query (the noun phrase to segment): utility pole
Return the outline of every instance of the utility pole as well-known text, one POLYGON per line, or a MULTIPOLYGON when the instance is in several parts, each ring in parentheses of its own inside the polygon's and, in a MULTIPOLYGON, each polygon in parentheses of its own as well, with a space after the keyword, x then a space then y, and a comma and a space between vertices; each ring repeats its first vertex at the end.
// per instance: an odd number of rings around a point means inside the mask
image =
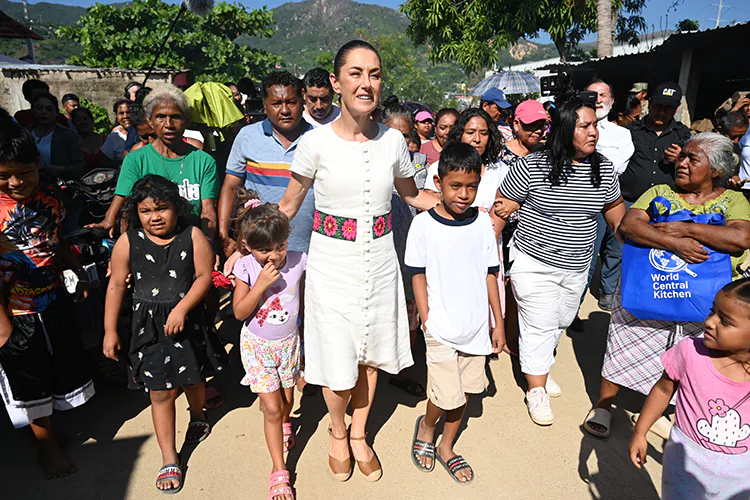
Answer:
POLYGON ((718 9, 717 15, 715 21, 715 28, 716 28, 720 27, 721 21, 722 23, 721 15, 723 8, 726 7, 731 9, 733 7, 731 6, 725 6, 723 2, 723 0, 719 0, 719 4, 712 4, 711 6, 717 7, 718 9))
POLYGON ((27 1, 28 0, 23 0, 24 16, 24 18, 27 22, 28 20, 27 1))

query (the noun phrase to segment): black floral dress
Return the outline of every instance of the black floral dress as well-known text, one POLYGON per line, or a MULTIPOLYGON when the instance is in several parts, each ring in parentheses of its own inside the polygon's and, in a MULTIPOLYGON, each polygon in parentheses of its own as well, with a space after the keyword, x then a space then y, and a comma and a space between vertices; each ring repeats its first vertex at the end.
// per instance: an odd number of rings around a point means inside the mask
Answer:
POLYGON ((130 265, 134 285, 132 335, 129 357, 130 389, 167 390, 180 386, 201 383, 210 372, 221 369, 227 357, 213 324, 213 318, 209 318, 203 301, 187 314, 183 331, 174 336, 166 336, 163 331, 169 315, 178 302, 188 293, 195 277, 192 237, 192 227, 188 226, 166 245, 158 245, 150 240, 143 229, 131 230, 127 232, 130 246, 130 265))

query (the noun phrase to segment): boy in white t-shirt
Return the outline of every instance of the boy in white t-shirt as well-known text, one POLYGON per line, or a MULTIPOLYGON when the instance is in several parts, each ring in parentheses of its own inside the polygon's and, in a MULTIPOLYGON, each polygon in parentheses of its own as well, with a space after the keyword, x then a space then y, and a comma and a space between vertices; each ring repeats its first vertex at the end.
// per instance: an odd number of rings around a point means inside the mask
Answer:
POLYGON ((426 414, 417 418, 412 447, 412 460, 419 470, 431 472, 437 459, 456 481, 466 485, 474 479, 474 473, 468 463, 453 451, 453 445, 465 410, 468 394, 480 394, 486 389, 485 364, 487 354, 502 352, 505 338, 497 280, 499 269, 498 247, 489 214, 471 206, 477 194, 482 164, 481 157, 471 145, 460 143, 446 147, 442 152, 435 184, 442 193, 442 202, 435 208, 415 216, 409 231, 406 249, 405 264, 413 274, 412 283, 425 337, 428 372, 428 400, 426 414), (436 448, 434 442, 435 426, 444 413, 446 415, 442 440, 436 448), (488 334, 490 305, 497 326, 492 330, 492 339, 488 334))

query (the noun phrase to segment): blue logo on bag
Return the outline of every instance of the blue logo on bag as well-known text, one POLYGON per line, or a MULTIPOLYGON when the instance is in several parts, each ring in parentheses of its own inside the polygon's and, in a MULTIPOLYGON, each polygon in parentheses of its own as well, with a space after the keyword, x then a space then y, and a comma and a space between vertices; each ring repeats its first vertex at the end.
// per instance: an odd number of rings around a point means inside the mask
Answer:
MULTIPOLYGON (((731 256, 708 248, 708 259, 701 263, 689 264, 677 255, 663 249, 642 247, 626 240, 623 250, 622 273, 622 306, 639 320, 692 321, 703 321, 710 310, 715 294, 727 283, 732 280, 731 256)), ((670 215, 671 203, 663 197, 656 197, 651 203, 650 211, 654 222, 677 222, 724 225, 724 216, 720 214, 695 214, 685 209, 670 215)))

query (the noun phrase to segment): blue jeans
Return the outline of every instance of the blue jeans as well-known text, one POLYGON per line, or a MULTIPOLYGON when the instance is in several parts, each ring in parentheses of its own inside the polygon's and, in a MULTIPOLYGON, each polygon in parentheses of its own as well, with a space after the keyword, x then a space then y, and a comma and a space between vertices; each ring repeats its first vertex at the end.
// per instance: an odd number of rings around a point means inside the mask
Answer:
MULTIPOLYGON (((602 262, 600 283, 599 288, 600 295, 611 295, 615 293, 618 281, 621 274, 621 267, 623 244, 617 239, 612 231, 607 224, 602 213, 597 215, 597 234, 592 261, 590 265, 586 290, 589 288, 594 272, 598 258, 601 257, 602 262)), ((626 208, 629 209, 632 204, 631 202, 625 201, 626 208)), ((585 291, 581 301, 582 302, 585 295, 585 291)))

